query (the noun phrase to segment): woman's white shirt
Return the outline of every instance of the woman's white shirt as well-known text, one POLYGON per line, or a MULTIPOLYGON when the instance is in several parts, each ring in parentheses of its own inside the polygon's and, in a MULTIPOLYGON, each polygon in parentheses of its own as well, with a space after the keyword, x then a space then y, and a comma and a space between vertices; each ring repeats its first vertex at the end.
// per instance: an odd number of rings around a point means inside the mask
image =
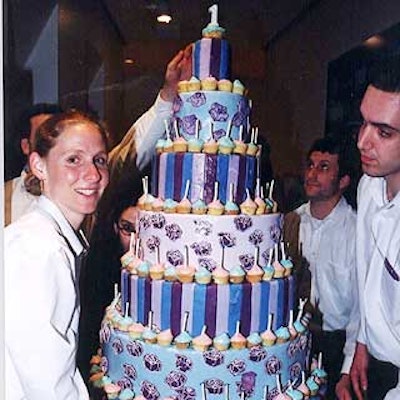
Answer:
POLYGON ((85 250, 84 246, 59 209, 46 196, 41 196, 35 209, 5 229, 5 318, 6 398, 10 400, 18 399, 58 399, 71 399, 81 400, 88 399, 88 393, 79 371, 76 368, 76 354, 78 335, 78 326, 80 309, 78 279, 80 259, 85 250))

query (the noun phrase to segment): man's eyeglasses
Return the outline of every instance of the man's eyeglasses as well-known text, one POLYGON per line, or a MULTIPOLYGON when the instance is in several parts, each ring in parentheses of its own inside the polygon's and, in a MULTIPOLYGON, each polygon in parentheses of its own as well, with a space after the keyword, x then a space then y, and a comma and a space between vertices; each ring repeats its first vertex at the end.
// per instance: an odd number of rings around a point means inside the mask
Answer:
POLYGON ((122 233, 126 235, 131 235, 131 233, 136 233, 136 231, 135 224, 129 221, 122 219, 123 220, 119 220, 117 225, 119 230, 122 233))

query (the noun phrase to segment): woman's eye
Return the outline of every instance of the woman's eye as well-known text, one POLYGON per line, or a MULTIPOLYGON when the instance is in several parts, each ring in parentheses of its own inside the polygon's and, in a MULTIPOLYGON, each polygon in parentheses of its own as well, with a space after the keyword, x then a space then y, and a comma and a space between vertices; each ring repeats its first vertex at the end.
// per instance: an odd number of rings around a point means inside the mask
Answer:
POLYGON ((70 156, 69 158, 68 156, 67 162, 71 164, 77 164, 79 162, 79 158, 76 156, 70 156))
POLYGON ((386 130, 380 129, 379 131, 379 135, 384 138, 388 138, 392 136, 392 133, 386 130))
POLYGON ((94 161, 96 165, 104 167, 107 166, 107 158, 105 157, 96 157, 94 161))

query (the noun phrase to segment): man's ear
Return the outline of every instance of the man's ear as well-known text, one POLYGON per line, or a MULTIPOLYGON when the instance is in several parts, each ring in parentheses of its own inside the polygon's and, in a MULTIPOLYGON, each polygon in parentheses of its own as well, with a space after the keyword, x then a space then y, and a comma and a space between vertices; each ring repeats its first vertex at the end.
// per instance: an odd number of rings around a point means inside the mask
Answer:
POLYGON ((22 138, 20 142, 20 146, 22 151, 24 155, 28 156, 30 151, 30 147, 29 140, 28 138, 22 138))
POLYGON ((350 180, 350 176, 346 174, 340 178, 339 185, 341 191, 344 192, 350 184, 351 178, 350 180))
POLYGON ((46 165, 42 157, 36 152, 32 152, 29 157, 29 165, 32 172, 37 178, 41 180, 45 180, 47 175, 47 172, 46 165))

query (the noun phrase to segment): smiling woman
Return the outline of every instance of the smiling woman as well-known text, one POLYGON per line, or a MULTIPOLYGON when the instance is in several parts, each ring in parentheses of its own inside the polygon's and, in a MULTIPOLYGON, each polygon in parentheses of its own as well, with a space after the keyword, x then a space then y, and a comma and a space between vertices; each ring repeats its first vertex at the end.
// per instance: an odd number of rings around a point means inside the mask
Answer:
POLYGON ((83 234, 77 232, 85 216, 94 212, 108 181, 106 132, 101 124, 87 115, 75 111, 56 115, 44 123, 37 133, 30 159, 32 173, 41 183, 42 192, 36 208, 5 229, 5 296, 8 300, 5 306, 6 382, 6 398, 48 399, 53 398, 88 399, 88 394, 75 361, 80 306, 77 291, 81 260, 87 244, 83 234), (30 341, 26 341, 24 335, 26 324, 30 327, 30 341), (41 367, 37 369, 39 360, 41 367))

